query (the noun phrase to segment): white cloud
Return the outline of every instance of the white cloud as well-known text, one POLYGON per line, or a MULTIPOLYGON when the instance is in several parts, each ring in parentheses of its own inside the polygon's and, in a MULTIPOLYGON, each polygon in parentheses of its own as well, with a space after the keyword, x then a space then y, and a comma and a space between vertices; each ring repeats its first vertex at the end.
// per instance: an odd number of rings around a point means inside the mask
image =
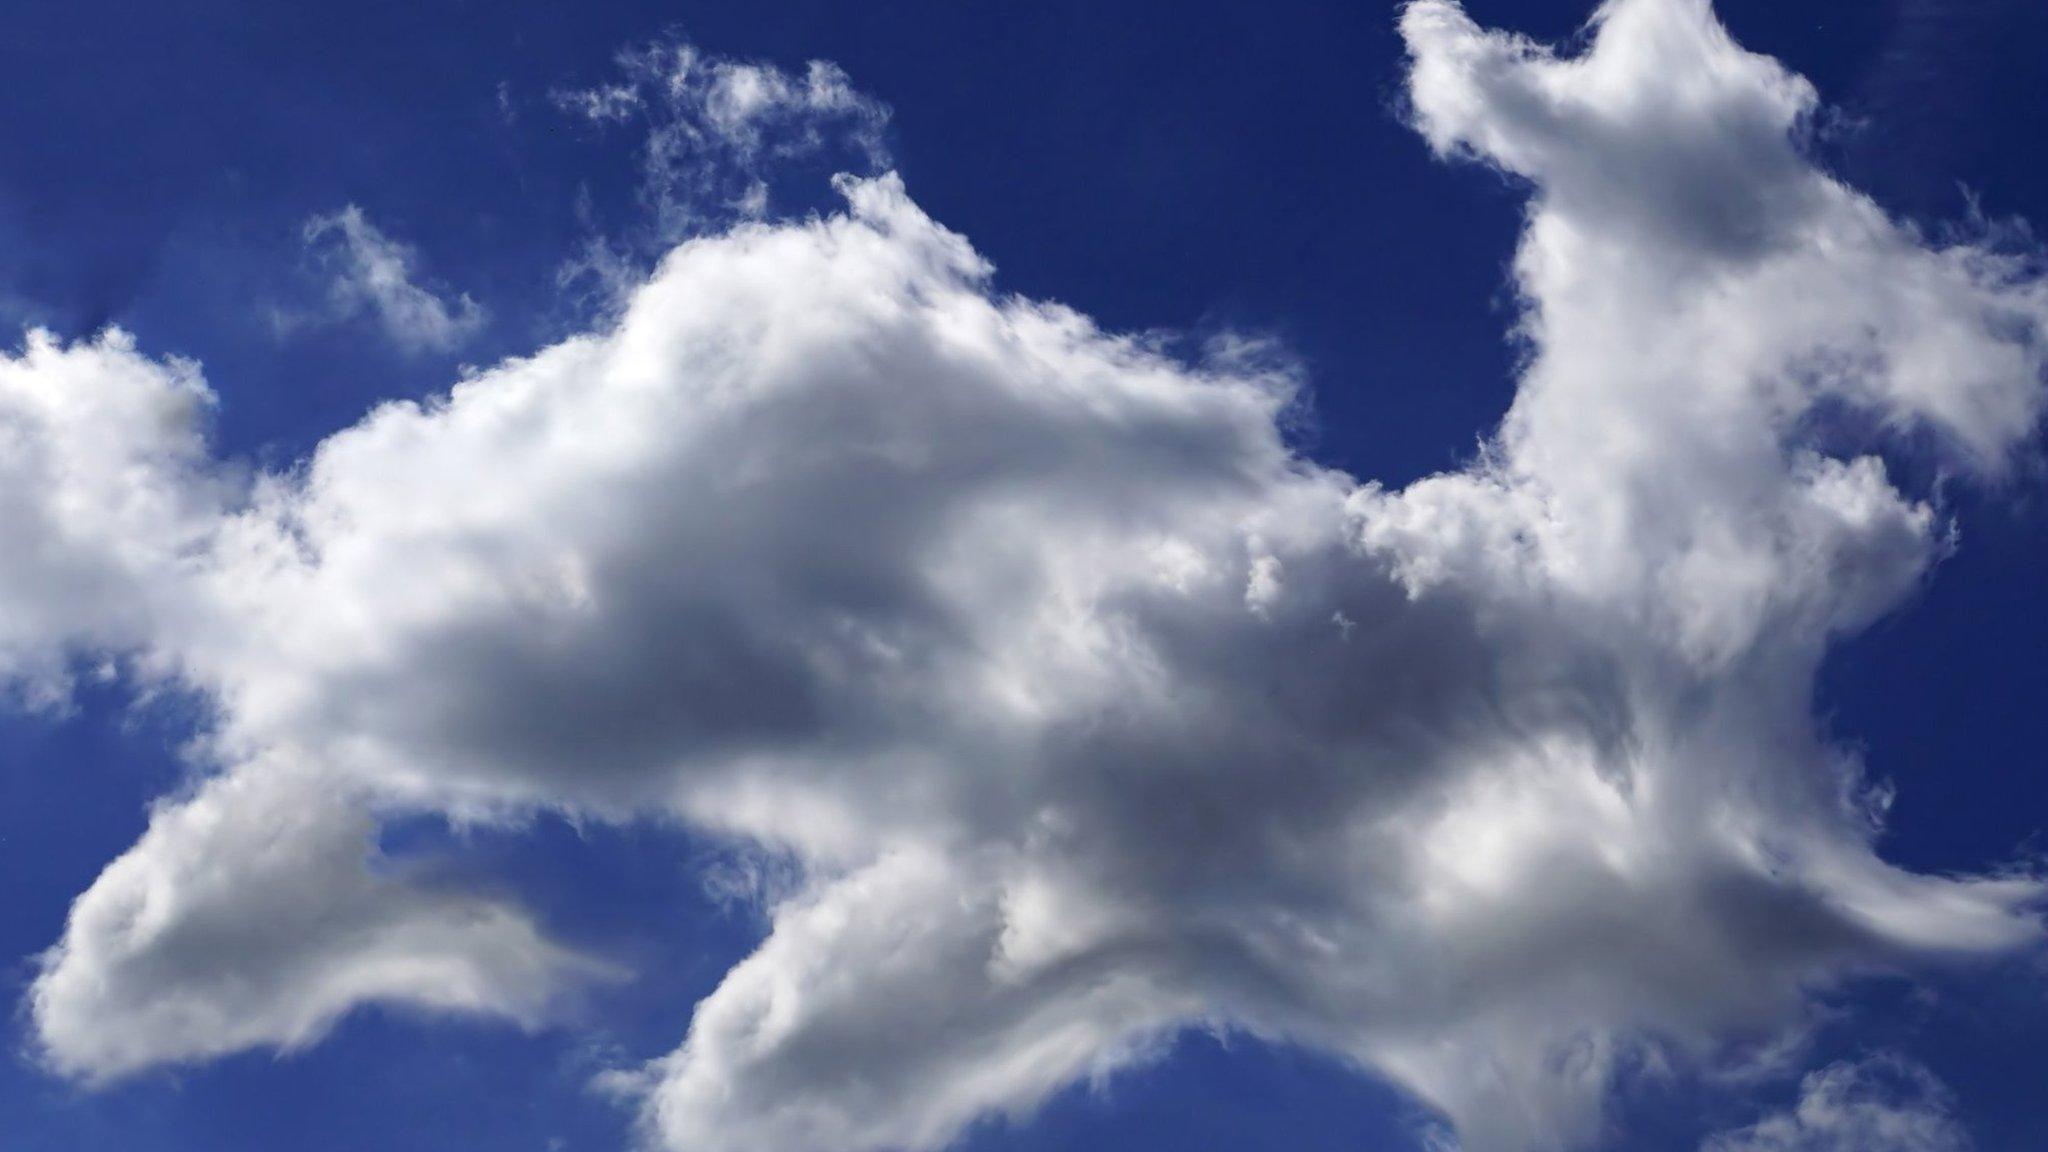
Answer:
POLYGON ((136 353, 131 337, 115 329, 91 342, 64 347, 48 332, 32 331, 17 355, 0 354, 0 538, 8 542, 0 566, 0 684, 33 705, 59 706, 68 698, 76 661, 96 651, 127 650, 148 642, 172 575, 197 559, 217 513, 220 484, 202 436, 205 416, 215 401, 194 364, 178 360, 152 361, 136 353))
MULTIPOLYGON (((81 898, 30 999, 50 1062, 85 1077, 308 1039, 357 1002, 541 1018, 552 995, 598 971, 504 903, 427 889, 374 855, 377 821, 416 811, 487 821, 553 808, 593 819, 661 814, 796 864, 765 889, 770 935, 702 1004, 681 1047, 633 1075, 653 1139, 699 1152, 936 1147, 979 1116, 1026 1113, 1060 1086, 1147 1058, 1178 1029, 1213 1026, 1317 1048, 1390 1078, 1448 1115, 1469 1152, 1546 1148, 1589 1138, 1618 1067, 1645 1050, 1711 1063, 1722 1040, 1797 1024, 1806 992, 1857 973, 2037 945, 2037 881, 1913 876, 1877 857, 1874 792, 1808 713, 1812 675, 1830 640, 1895 607, 1954 543, 1946 519, 1827 428, 1843 412, 1963 474, 1998 474, 2035 429, 2048 298, 2020 264, 1968 243, 1936 247, 1803 161, 1791 138, 1813 99, 1802 83, 1732 45, 1695 0, 1611 3, 1586 55, 1562 59, 1427 0, 1405 10, 1417 124, 1435 147, 1517 172, 1533 199, 1516 271, 1530 356, 1512 411, 1475 465, 1392 492, 1301 459, 1280 431, 1297 383, 1284 365, 1237 346, 1192 363, 1059 307, 996 294, 986 262, 914 206, 895 177, 845 181, 846 214, 739 228, 677 247, 611 326, 471 377, 431 404, 390 403, 327 439, 303 468, 237 482, 202 457, 189 420, 171 421, 119 457, 163 461, 32 511, 117 578, 14 641, 11 669, 61 668, 66 653, 112 650, 211 699, 218 714, 196 753, 209 778, 157 810, 150 831, 81 898), (180 510, 163 540, 126 541, 121 513, 143 497, 180 510)), ((152 363, 118 341, 34 353, 0 376, 0 413, 55 392, 125 412, 204 392, 189 368, 152 363)), ((50 473, 98 476, 91 452, 45 419, 5 453, 50 473)), ((0 582, 39 609, 40 569, 9 554, 0 582)))
POLYGON ((1717 1135, 1703 1144, 1703 1152, 1966 1152, 1972 1146, 1966 1132, 1954 1117, 1949 1092, 1925 1069, 1893 1055, 1881 1055, 1854 1063, 1838 1063, 1805 1077, 1795 1107, 1737 1131, 1717 1135))
POLYGON ((53 1067, 88 1080, 111 1079, 169 1061, 200 1059, 259 1045, 292 1049, 316 1041, 346 1011, 373 1000, 447 1012, 489 1011, 531 1025, 540 1023, 574 978, 606 979, 618 974, 612 966, 573 954, 545 940, 522 910, 499 901, 416 886, 371 871, 372 809, 346 794, 346 784, 279 763, 250 763, 156 809, 143 839, 107 869, 73 908, 65 940, 47 956, 30 998, 43 1050, 53 1067))
POLYGON ((281 332, 309 323, 347 320, 367 311, 390 339, 407 352, 448 352, 468 341, 487 323, 487 311, 465 293, 450 300, 418 283, 417 254, 411 247, 392 238, 370 223, 360 208, 350 204, 334 214, 314 217, 303 226, 303 238, 329 276, 327 310, 320 314, 280 311, 273 316, 281 332))
MULTIPOLYGON (((891 112, 886 105, 856 90, 839 66, 814 59, 799 75, 767 63, 724 58, 671 38, 620 55, 620 79, 590 88, 559 90, 552 94, 557 109, 600 126, 637 121, 647 132, 641 155, 641 197, 651 217, 651 243, 664 248, 687 236, 770 215, 776 171, 797 161, 830 163, 860 174, 880 173, 890 163, 885 135, 891 112)), ((617 265, 632 263, 602 241, 568 272, 591 274, 609 282, 622 276, 617 265)))

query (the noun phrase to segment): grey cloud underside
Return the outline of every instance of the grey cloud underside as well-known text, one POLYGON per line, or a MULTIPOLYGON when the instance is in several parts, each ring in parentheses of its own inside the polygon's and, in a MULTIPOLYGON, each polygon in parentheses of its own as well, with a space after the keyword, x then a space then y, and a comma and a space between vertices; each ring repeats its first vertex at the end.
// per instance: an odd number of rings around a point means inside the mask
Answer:
POLYGON ((207 459, 192 420, 209 400, 192 367, 149 360, 119 337, 63 348, 43 339, 0 367, 0 467, 60 499, 0 507, 26 548, 1 562, 0 668, 39 699, 62 701, 66 670, 103 653, 215 702, 192 789, 159 805, 147 835, 81 896, 29 999, 49 1063, 89 1079, 261 1045, 302 1045, 361 1002, 542 1020, 565 989, 619 972, 556 944, 512 903, 416 886, 371 847, 379 820, 420 811, 489 822, 552 808, 595 820, 660 815, 798 861, 801 880, 771 900, 767 940, 704 1001, 677 1051, 615 1079, 639 1094, 650 1142, 700 1152, 939 1147, 981 1116, 1026 1113, 1060 1087, 1146 1059, 1180 1028, 1220 1027, 1326 1051, 1403 1086, 1449 1118, 1469 1152, 1546 1148, 1590 1140, 1614 1077, 1642 1050, 1711 1063, 1723 1042, 1796 1023, 1808 992, 1855 974, 2037 946, 2036 879, 1916 877, 1874 854, 1882 797, 1810 716, 1810 682, 1829 641, 1895 607, 1954 543, 1941 513, 1894 488, 1877 457, 1829 456, 1813 432, 1822 413, 1848 409, 1964 473, 1999 476, 2035 429, 2048 301, 2025 260, 1969 244, 1935 246, 1804 162, 1793 139, 1814 98, 1802 82, 1734 46, 1694 0, 1622 0, 1576 59, 1477 28, 1447 2, 1407 8, 1415 124, 1433 147, 1517 174, 1532 192, 1516 273, 1530 355, 1512 410, 1475 464, 1394 492, 1315 465, 1285 440, 1299 381, 1272 349, 1222 343, 1192 360, 1055 306, 999 295, 969 244, 922 215, 894 177, 844 182, 844 215, 738 228, 675 248, 610 327, 465 379, 435 403, 385 405, 286 474, 239 475, 207 459))

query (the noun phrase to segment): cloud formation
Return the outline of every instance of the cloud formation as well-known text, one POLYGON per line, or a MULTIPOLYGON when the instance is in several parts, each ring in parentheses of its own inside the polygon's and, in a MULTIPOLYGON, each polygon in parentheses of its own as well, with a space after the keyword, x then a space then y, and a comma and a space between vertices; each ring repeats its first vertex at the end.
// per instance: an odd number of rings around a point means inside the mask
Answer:
POLYGON ((313 315, 281 311, 273 317, 280 332, 312 322, 340 322, 368 313, 387 337, 408 353, 452 351, 473 337, 488 321, 487 311, 465 293, 449 299, 418 282, 417 254, 411 247, 388 236, 369 221, 359 207, 350 204, 337 212, 308 220, 301 231, 305 245, 313 252, 328 279, 326 312, 313 315))
POLYGON ((767 939, 703 1001, 678 1049, 631 1074, 652 1142, 702 1152, 937 1148, 980 1117, 1025 1114, 1063 1086, 1147 1059, 1180 1029, 1209 1026, 1326 1051, 1401 1085, 1450 1119, 1468 1152, 1515 1152, 1589 1141, 1617 1076, 1645 1054, 1711 1063, 1725 1041, 1796 1024, 1808 993, 1859 973, 1999 955, 2040 943, 2036 878, 1914 876, 1875 854, 1884 795, 1810 715, 1811 679, 1830 642, 1896 607, 1955 543, 1942 511, 1896 486, 1879 450, 1923 455, 1957 476, 2003 476, 2039 421, 2048 301, 2032 255, 1922 236, 1806 162, 1797 144, 1816 97, 1804 82, 1730 42, 1702 0, 1616 0, 1577 57, 1478 27, 1448 1, 1405 8, 1414 123, 1438 152, 1493 166, 1528 185, 1529 219, 1514 268, 1528 357, 1512 408, 1472 465, 1393 491, 1315 464, 1288 443, 1300 382, 1283 357, 1240 341, 1199 351, 1103 331, 1071 309, 997 294, 987 262, 917 208, 895 176, 842 180, 843 214, 737 227, 675 247, 609 326, 466 378, 434 402, 385 404, 288 472, 245 474, 205 457, 197 369, 144 357, 119 335, 64 348, 41 336, 0 368, 0 466, 69 483, 9 486, 34 549, 0 558, 0 588, 30 623, 0 636, 0 669, 54 699, 75 663, 110 653, 213 704, 194 781, 79 901, 30 994, 47 1061, 86 1078, 313 1038, 356 1003, 539 1018, 577 980, 613 976, 502 899, 433 888, 376 854, 377 823, 411 812, 510 822, 541 808, 597 819, 663 816, 800 866, 771 901, 767 939), (74 435, 107 418, 126 438, 74 435))
POLYGON ((288 1051, 319 1039, 347 1010, 373 1001, 439 1012, 486 1012, 537 1027, 577 981, 613 979, 618 970, 548 942, 522 911, 500 900, 409 885, 365 867, 374 827, 370 809, 332 779, 313 778, 298 764, 247 764, 157 808, 139 844, 108 867, 72 909, 65 941, 46 961, 29 999, 47 1059, 58 1071, 91 1082, 107 1081, 167 1062, 205 1059, 263 1044, 288 1051))
POLYGON ((32 332, 18 355, 0 355, 0 536, 9 543, 0 567, 0 686, 30 705, 60 708, 69 698, 76 673, 89 655, 145 647, 166 610, 160 601, 179 570, 202 553, 225 494, 201 430, 215 399, 194 363, 177 360, 153 361, 136 354, 132 338, 114 332, 96 343, 65 348, 46 332, 32 332))
POLYGON ((1968 1152, 1972 1142, 1955 1118, 1949 1092, 1925 1069, 1894 1055, 1880 1055, 1855 1063, 1837 1063, 1807 1076, 1802 1082, 1798 1101, 1790 1110, 1769 1116, 1749 1127, 1708 1139, 1701 1152, 1968 1152))
POLYGON ((589 88, 556 90, 551 97, 558 110, 601 127, 636 121, 645 128, 640 196, 650 216, 654 242, 668 246, 691 234, 769 215, 772 205, 771 175, 777 166, 804 159, 822 159, 863 175, 882 172, 890 161, 885 135, 891 112, 886 105, 855 89, 842 69, 833 63, 813 59, 799 75, 764 62, 739 60, 708 53, 684 41, 668 38, 619 54, 619 79, 589 88))

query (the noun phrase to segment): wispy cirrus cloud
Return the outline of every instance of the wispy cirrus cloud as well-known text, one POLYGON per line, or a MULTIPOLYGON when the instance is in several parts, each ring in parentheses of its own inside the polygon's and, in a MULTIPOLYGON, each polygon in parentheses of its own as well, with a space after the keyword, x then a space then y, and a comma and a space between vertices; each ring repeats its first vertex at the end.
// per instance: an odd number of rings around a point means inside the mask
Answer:
POLYGON ((467 294, 448 295, 422 282, 417 251, 373 225, 359 207, 351 204, 336 212, 308 219, 300 233, 325 284, 325 304, 313 309, 278 308, 272 312, 273 327, 282 335, 304 327, 340 323, 366 317, 400 349, 408 353, 451 352, 473 338, 488 322, 488 312, 467 294))
POLYGON ((798 73, 768 63, 720 56, 672 35, 618 54, 616 77, 594 86, 557 88, 549 94, 556 111, 607 132, 630 126, 642 132, 638 197, 644 216, 631 227, 609 233, 597 229, 560 274, 564 285, 593 280, 608 303, 620 304, 646 275, 653 257, 687 237, 767 217, 777 208, 776 184, 794 167, 819 167, 867 176, 885 172, 891 160, 886 137, 891 112, 887 105, 857 90, 837 64, 813 59, 798 73))
POLYGON ((890 162, 884 134, 891 114, 886 105, 856 90, 838 66, 814 59, 798 74, 764 62, 738 60, 707 53, 681 39, 667 38, 619 55, 619 78, 593 87, 557 89, 550 97, 558 110, 601 127, 636 122, 644 128, 642 194, 661 240, 671 243, 690 233, 744 219, 759 219, 769 211, 771 167, 797 158, 826 155, 835 163, 853 162, 858 171, 879 172, 890 162))
POLYGON ((1794 1106, 1746 1127, 1709 1138, 1701 1152, 1969 1152, 1973 1142, 1955 1116, 1951 1094, 1927 1069, 1894 1054, 1880 1054, 1859 1061, 1836 1063, 1804 1077, 1794 1106))

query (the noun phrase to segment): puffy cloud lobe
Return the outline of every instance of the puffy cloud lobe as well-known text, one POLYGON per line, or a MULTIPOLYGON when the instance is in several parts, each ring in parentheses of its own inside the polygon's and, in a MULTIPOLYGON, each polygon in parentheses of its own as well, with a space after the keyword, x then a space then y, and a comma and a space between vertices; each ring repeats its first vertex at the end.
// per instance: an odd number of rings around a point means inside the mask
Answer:
POLYGON ((575 978, 608 979, 615 971, 546 941, 523 912, 503 902, 418 887, 365 868, 373 825, 370 809, 337 792, 336 785, 275 764, 249 764, 157 809, 142 840, 109 867, 73 908, 66 937, 48 956, 30 998, 45 1058, 61 1071, 90 1080, 110 1079, 163 1063, 215 1056, 262 1044, 291 1049, 315 1041, 344 1013, 368 1001, 453 1012, 488 1011, 537 1025, 575 978))
MULTIPOLYGON (((398 810, 491 821, 549 807, 596 819, 658 813, 798 861, 802 878, 772 898, 768 939, 701 1004, 682 1047, 634 1074, 651 1140, 706 1152, 938 1147, 979 1116, 1025 1113, 1063 1085, 1130 1065, 1191 1025, 1316 1047, 1397 1081, 1449 1116, 1470 1152, 1556 1147, 1588 1139, 1616 1072, 1645 1047, 1710 1061, 1720 1040, 1793 1022, 1808 989, 1865 969, 1994 954, 2039 941, 2034 880, 1915 877, 1874 854, 1878 799, 1809 715, 1810 679, 1830 638, 1892 608, 1952 544, 1949 527, 1844 430, 1932 434, 1952 467, 1996 473, 2036 421, 2048 304, 2022 264, 1978 246, 1933 247, 1803 161, 1792 138, 1812 96, 1773 63, 1742 53, 1692 0, 1610 4, 1585 55, 1563 59, 1425 0, 1405 10, 1417 125, 1440 150, 1477 156, 1531 182, 1530 224, 1516 266, 1531 356, 1512 411, 1473 466, 1391 492, 1306 461, 1283 438, 1297 380, 1268 350, 1223 344, 1192 360, 1056 307, 994 294, 986 262, 914 206, 895 177, 844 182, 845 215, 737 228, 675 248, 610 327, 468 378, 433 404, 391 403, 325 441, 302 468, 202 499, 203 460, 142 478, 215 513, 146 563, 177 612, 137 612, 122 585, 95 609, 36 634, 42 648, 126 648, 218 705, 200 752, 217 769, 81 898, 31 997, 50 1061, 85 1076, 309 1038, 356 1002, 537 1016, 559 983, 595 971, 506 905, 409 882, 369 846, 378 818, 398 810), (239 894, 255 886, 292 913, 246 923, 239 894), (312 822, 303 836, 263 834, 279 805, 312 822)), ((176 374, 122 352, 150 380, 176 374)))
POLYGON ((1632 0, 1603 7, 1593 50, 1564 60, 1516 38, 1481 32, 1452 4, 1411 4, 1401 23, 1415 56, 1412 96, 1418 127, 1441 152, 1472 154, 1534 182, 1534 203, 1516 267, 1534 359, 1502 429, 1493 466, 1404 492, 1400 522, 1443 542, 1402 558, 1412 575, 1432 578, 1447 566, 1525 559, 1502 541, 1533 517, 1525 545, 1547 580, 1603 602, 1639 596, 1701 656, 1728 655, 1782 613, 1827 615, 1810 623, 1851 628, 1892 603, 1940 540, 1931 519, 1890 488, 1875 457, 1836 462, 1818 457, 1816 433, 1848 411, 1885 429, 1929 428, 1959 466, 1997 471, 2039 418, 2043 289, 2024 261, 1968 246, 1932 250, 1863 197, 1803 162, 1793 139, 1814 98, 1805 83, 1732 45, 1702 0, 1632 0), (1838 563, 1786 552, 1848 550, 1838 563), (1844 576, 1867 582, 1845 594, 1831 585, 1844 576))
POLYGON ((0 355, 0 537, 6 540, 6 558, 0 562, 0 680, 35 705, 60 706, 68 696, 78 660, 95 652, 131 649, 148 641, 163 611, 166 577, 195 562, 218 515, 223 483, 207 455, 203 434, 205 416, 215 399, 192 363, 156 362, 138 354, 130 336, 113 330, 96 341, 65 347, 47 332, 33 331, 16 355, 0 355))

